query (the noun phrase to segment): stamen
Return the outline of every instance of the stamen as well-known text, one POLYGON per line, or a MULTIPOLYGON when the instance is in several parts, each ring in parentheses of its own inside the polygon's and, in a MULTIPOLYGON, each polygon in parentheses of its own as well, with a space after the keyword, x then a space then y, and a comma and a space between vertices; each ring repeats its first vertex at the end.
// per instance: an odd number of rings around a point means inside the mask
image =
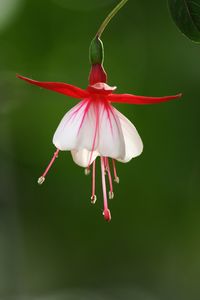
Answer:
POLYGON ((110 171, 109 160, 110 159, 106 158, 106 166, 108 174, 109 184, 110 188, 109 195, 109 199, 113 199, 114 197, 113 187, 112 180, 112 176, 110 171))
POLYGON ((42 176, 40 177, 39 177, 37 182, 38 182, 39 185, 42 185, 44 183, 45 179, 46 178, 42 176))
POLYGON ((109 199, 113 199, 114 197, 114 192, 110 191, 109 192, 109 199))
POLYGON ((95 194, 95 180, 96 166, 96 159, 93 163, 92 178, 92 190, 91 203, 94 204, 96 203, 97 197, 95 194))
POLYGON ((96 195, 92 195, 94 196, 91 196, 91 204, 95 204, 97 200, 97 196, 96 195))
POLYGON ((119 180, 120 181, 118 176, 117 173, 116 168, 115 161, 116 160, 112 159, 113 168, 114 176, 114 181, 119 184, 119 180))
POLYGON ((88 176, 90 173, 90 168, 88 166, 84 171, 86 176, 88 176))
POLYGON ((106 157, 103 157, 104 167, 104 173, 106 176, 107 172, 107 162, 106 157))
POLYGON ((111 214, 109 209, 108 208, 107 194, 106 189, 105 172, 104 162, 104 158, 102 156, 101 158, 101 165, 102 181, 103 196, 104 200, 104 209, 103 213, 105 220, 109 222, 110 220, 111 222, 111 214))
POLYGON ((53 164, 55 160, 58 156, 58 154, 60 150, 58 149, 57 149, 52 158, 44 173, 42 175, 38 180, 38 184, 41 185, 44 183, 45 179, 46 176, 48 172, 53 164))

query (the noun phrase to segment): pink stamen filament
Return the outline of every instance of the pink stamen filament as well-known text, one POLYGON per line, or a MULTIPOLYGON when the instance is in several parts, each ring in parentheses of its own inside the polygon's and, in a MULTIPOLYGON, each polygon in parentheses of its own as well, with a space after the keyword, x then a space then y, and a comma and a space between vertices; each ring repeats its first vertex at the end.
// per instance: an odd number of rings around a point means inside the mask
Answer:
POLYGON ((105 173, 106 175, 107 169, 107 158, 105 157, 103 157, 104 165, 105 173))
POLYGON ((95 180, 96 166, 96 159, 93 163, 92 176, 92 190, 91 203, 94 204, 95 204, 95 203, 97 199, 96 195, 95 194, 95 180))
POLYGON ((106 221, 110 221, 111 220, 111 216, 110 212, 108 208, 107 193, 106 189, 105 172, 104 159, 105 158, 101 157, 101 165, 102 181, 102 187, 103 193, 104 205, 104 209, 103 214, 106 221))
POLYGON ((58 154, 60 150, 58 149, 57 149, 52 158, 50 162, 42 175, 38 180, 38 184, 42 184, 45 180, 45 178, 51 167, 58 156, 58 154))
POLYGON ((116 160, 112 159, 113 169, 114 177, 114 181, 117 183, 119 183, 119 178, 117 174, 116 166, 115 161, 116 160))
POLYGON ((110 189, 109 194, 109 198, 112 199, 114 198, 113 186, 112 181, 112 176, 110 171, 109 160, 110 159, 106 158, 106 167, 108 174, 109 183, 110 189))

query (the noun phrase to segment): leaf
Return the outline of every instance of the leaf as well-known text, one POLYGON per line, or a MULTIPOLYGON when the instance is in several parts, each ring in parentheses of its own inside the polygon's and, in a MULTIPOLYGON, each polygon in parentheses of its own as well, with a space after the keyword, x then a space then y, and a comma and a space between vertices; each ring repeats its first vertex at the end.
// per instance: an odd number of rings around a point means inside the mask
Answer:
POLYGON ((200 42, 200 0, 168 0, 168 1, 170 12, 174 21, 183 34, 184 34, 190 39, 196 42, 200 42))

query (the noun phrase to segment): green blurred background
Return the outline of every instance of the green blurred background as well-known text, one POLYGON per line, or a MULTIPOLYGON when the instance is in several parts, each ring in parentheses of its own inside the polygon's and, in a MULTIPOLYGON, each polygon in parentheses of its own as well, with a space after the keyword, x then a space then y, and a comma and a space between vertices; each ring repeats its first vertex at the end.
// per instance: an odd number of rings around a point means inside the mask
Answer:
POLYGON ((102 20, 118 1, 109 0, 0 0, 0 299, 26 300, 30 299, 49 300, 104 299, 167 300, 200 299, 200 159, 199 123, 200 107, 200 46, 186 39, 176 28, 169 15, 166 1, 131 0, 112 22, 103 37, 106 52, 105 63, 110 85, 118 85, 118 91, 143 95, 161 96, 183 92, 183 100, 149 106, 116 105, 136 126, 144 142, 144 153, 128 164, 117 164, 121 185, 116 186, 115 197, 110 203, 112 222, 107 224, 102 217, 101 181, 98 181, 98 200, 95 206, 90 205, 91 178, 84 176, 84 171, 73 163, 70 153, 62 152, 43 186, 37 186, 37 180, 53 153, 52 136, 61 118, 78 101, 24 83, 15 78, 16 72, 35 79, 50 81, 63 81, 86 88, 89 69, 88 56, 88 46, 102 20))

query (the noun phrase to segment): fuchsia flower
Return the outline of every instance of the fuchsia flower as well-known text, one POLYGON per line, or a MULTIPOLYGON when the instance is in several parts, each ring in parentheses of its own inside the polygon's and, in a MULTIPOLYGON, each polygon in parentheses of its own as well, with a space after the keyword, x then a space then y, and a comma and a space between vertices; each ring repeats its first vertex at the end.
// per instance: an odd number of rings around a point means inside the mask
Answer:
MULTIPOLYGON (((59 151, 71 151, 72 157, 75 163, 80 166, 85 168, 85 173, 89 174, 92 165, 92 189, 91 202, 95 203, 97 199, 95 185, 96 159, 100 157, 104 206, 103 213, 105 220, 111 221, 111 214, 108 206, 105 174, 107 174, 109 187, 109 191, 108 195, 111 200, 114 196, 113 187, 113 176, 115 182, 119 183, 115 162, 116 160, 124 163, 128 162, 133 158, 139 156, 143 150, 143 143, 134 125, 122 114, 117 109, 112 106, 112 103, 145 104, 151 104, 158 103, 180 98, 181 94, 163 97, 152 97, 138 96, 130 94, 119 94, 115 93, 116 87, 112 87, 107 84, 107 76, 103 66, 103 45, 100 36, 108 22, 99 28, 100 29, 91 44, 90 51, 91 68, 88 87, 84 90, 72 85, 60 82, 40 82, 18 75, 17 77, 31 84, 66 95, 70 97, 82 100, 68 112, 64 116, 59 125, 53 137, 53 143, 56 149, 52 159, 45 171, 38 180, 39 185, 43 183, 48 172, 58 155, 59 151), (111 173, 111 164, 113 169, 111 173)), ((122 1, 112 13, 113 14, 123 6, 126 1, 122 1)))

